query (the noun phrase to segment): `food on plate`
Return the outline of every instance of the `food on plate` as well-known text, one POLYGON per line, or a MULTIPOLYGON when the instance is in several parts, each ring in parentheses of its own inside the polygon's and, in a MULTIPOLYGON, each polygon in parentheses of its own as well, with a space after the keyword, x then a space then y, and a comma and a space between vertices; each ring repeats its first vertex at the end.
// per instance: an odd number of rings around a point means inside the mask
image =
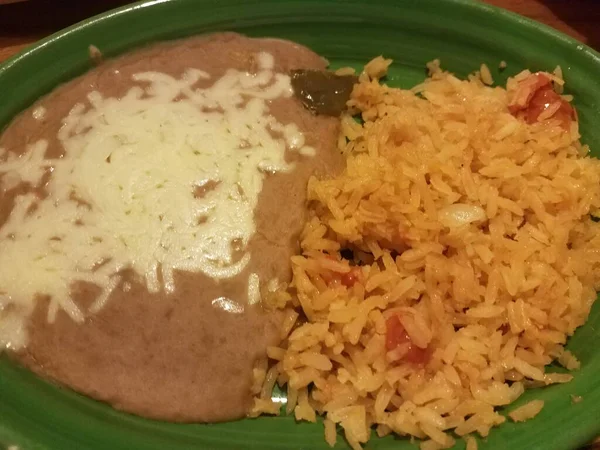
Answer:
MULTIPOLYGON (((464 81, 440 69, 439 60, 428 64, 430 77, 411 89, 392 88, 379 81, 391 62, 379 57, 366 66, 351 94, 348 113, 342 117, 341 149, 348 159, 342 175, 308 181, 309 218, 300 237, 302 254, 292 257, 293 280, 287 288, 271 293, 264 301, 283 312, 285 338, 281 345, 267 348, 268 360, 256 366, 254 415, 279 413, 279 405, 269 398, 274 384, 287 385, 287 412, 298 420, 315 421, 318 414, 324 417, 325 439, 333 446, 340 425, 351 448, 358 449, 370 439, 372 427, 380 437, 391 433, 420 438, 422 450, 453 447, 456 437, 463 437, 471 450, 478 445, 473 435, 487 436, 492 428, 508 420, 499 408, 515 402, 528 389, 570 381, 574 375, 546 367, 554 361, 571 371, 579 368, 577 357, 564 348, 568 338, 586 321, 600 284, 600 226, 595 219, 600 207, 600 161, 589 156, 589 148, 580 141, 577 118, 569 96, 561 95, 563 80, 555 74, 524 71, 509 79, 505 87, 494 87, 487 65, 464 81)), ((527 420, 541 412, 545 402, 536 399, 509 412, 513 421, 527 420)))
POLYGON ((310 175, 324 176, 339 173, 344 161, 336 147, 340 119, 312 115, 293 96, 289 71, 297 69, 324 69, 327 61, 303 46, 277 39, 252 39, 228 32, 155 45, 104 62, 90 72, 57 88, 16 118, 0 136, 0 344, 11 356, 38 374, 128 412, 162 420, 213 422, 243 417, 252 403, 251 387, 253 362, 271 345, 278 345, 280 311, 264 311, 259 302, 264 293, 291 279, 290 257, 297 252, 297 238, 305 218, 306 183, 310 175))
POLYGON ((508 414, 511 419, 515 422, 520 422, 528 420, 536 416, 542 409, 544 405, 544 400, 533 400, 515 409, 508 414))
POLYGON ((341 113, 345 110, 354 85, 358 80, 354 74, 337 74, 330 71, 310 69, 299 69, 291 72, 291 80, 295 95, 300 99, 305 107, 316 114, 328 115, 339 117, 341 113))
POLYGON ((574 371, 581 363, 564 347, 569 336, 586 321, 600 284, 600 228, 594 216, 600 214, 600 163, 580 141, 577 112, 564 92, 561 72, 521 72, 497 88, 486 64, 464 81, 441 69, 438 60, 428 64, 429 78, 410 90, 391 88, 381 82, 392 60, 375 57, 358 77, 350 68, 327 73, 325 60, 305 47, 285 40, 248 38, 234 33, 220 33, 146 47, 112 60, 98 60, 98 67, 50 93, 17 117, 0 135, 0 349, 36 373, 120 409, 149 418, 185 422, 213 422, 280 412, 281 404, 271 399, 274 385, 287 386, 286 412, 309 422, 323 415, 326 441, 334 445, 339 424, 352 448, 362 448, 374 428, 379 436, 395 434, 420 438, 422 450, 452 447, 459 435, 470 449, 508 418, 500 407, 511 405, 508 417, 518 423, 543 412, 543 399, 512 405, 528 389, 571 381, 573 374, 546 369, 552 361, 574 371))

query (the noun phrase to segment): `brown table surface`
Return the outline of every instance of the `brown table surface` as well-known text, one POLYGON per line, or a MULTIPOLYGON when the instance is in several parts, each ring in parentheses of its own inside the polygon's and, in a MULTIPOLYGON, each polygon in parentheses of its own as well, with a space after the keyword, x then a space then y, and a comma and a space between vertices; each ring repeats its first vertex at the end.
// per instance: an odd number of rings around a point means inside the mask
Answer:
MULTIPOLYGON (((68 0, 0 0, 0 63, 29 45, 50 34, 85 18, 130 2, 121 0, 98 0, 93 2, 68 0)), ((505 8, 551 26, 573 37, 597 50, 600 50, 600 0, 486 0, 488 3, 505 8)), ((588 450, 593 448, 600 449, 600 443, 588 447, 588 450)))

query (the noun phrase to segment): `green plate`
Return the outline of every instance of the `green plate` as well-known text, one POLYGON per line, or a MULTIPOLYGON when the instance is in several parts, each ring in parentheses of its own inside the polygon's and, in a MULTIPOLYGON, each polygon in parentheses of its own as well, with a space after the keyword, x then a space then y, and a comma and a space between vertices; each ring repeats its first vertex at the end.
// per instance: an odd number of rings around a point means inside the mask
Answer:
MULTIPOLYGON (((235 30, 252 36, 277 36, 306 44, 329 59, 334 66, 351 65, 359 67, 372 57, 381 54, 395 59, 389 83, 406 87, 423 80, 425 62, 440 57, 444 67, 464 76, 485 61, 499 83, 524 68, 551 70, 558 64, 562 66, 570 93, 575 95, 584 139, 600 156, 600 129, 593 125, 600 117, 600 85, 596 82, 600 69, 600 55, 585 46, 542 25, 486 5, 465 0, 153 0, 119 9, 86 21, 49 38, 0 66, 0 128, 4 127, 12 117, 55 86, 89 69, 87 47, 93 43, 106 55, 114 55, 151 42, 211 31, 235 30), (496 69, 502 59, 509 65, 502 74, 496 69)), ((263 418, 216 425, 178 425, 151 421, 114 411, 109 407, 45 382, 2 358, 0 362, 0 446, 15 444, 22 450, 68 450, 299 449, 327 449, 320 424, 297 424, 289 417, 263 418)), ((564 449, 577 447, 600 433, 600 351, 596 343, 600 337, 600 304, 596 304, 586 326, 577 331, 568 346, 583 362, 572 383, 528 392, 519 403, 535 398, 543 398, 547 405, 536 418, 524 424, 507 423, 480 442, 482 449, 564 449), (583 396, 583 402, 572 405, 570 394, 583 396)), ((371 440, 369 449, 415 449, 408 440, 389 438, 371 440)), ((341 439, 336 448, 347 448, 341 439)))

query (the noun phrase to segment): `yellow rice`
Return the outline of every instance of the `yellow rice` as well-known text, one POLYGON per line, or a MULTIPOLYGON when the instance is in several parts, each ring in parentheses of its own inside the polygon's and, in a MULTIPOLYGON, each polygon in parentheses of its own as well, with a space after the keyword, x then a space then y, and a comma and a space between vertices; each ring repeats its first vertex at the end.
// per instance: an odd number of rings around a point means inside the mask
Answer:
MULTIPOLYGON (((562 348, 569 336, 586 321, 600 282, 600 226, 590 219, 600 208, 600 164, 581 143, 576 121, 566 131, 553 119, 529 125, 508 113, 509 91, 530 72, 523 72, 508 82, 507 89, 487 86, 492 80, 487 66, 465 81, 439 69, 439 60, 429 64, 430 78, 410 90, 393 89, 379 82, 391 62, 380 57, 368 64, 349 101, 351 115, 358 112, 365 123, 359 124, 349 116, 342 118, 341 150, 347 155, 347 170, 337 178, 326 180, 311 179, 308 185, 310 217, 301 236, 302 255, 292 257, 293 283, 273 291, 266 300, 286 311, 283 342, 279 348, 269 349, 270 363, 257 370, 257 398, 252 414, 277 413, 268 395, 275 380, 288 388, 287 410, 299 420, 315 421, 318 414, 325 418, 325 438, 332 446, 336 440, 336 424, 340 425, 351 448, 358 449, 369 439, 373 428, 379 437, 390 433, 420 438, 423 450, 452 447, 457 436, 465 438, 468 450, 478 447, 473 435, 487 436, 491 428, 507 421, 497 408, 514 402, 528 388, 570 381, 571 374, 549 373, 545 367, 554 360, 571 370, 580 367, 577 358, 562 348), (413 345, 432 351, 426 366, 417 366, 386 350, 386 318, 397 313, 413 345), (348 287, 338 281, 353 269, 338 251, 349 247, 363 259, 359 281, 348 287)), ((509 414, 516 421, 536 416, 544 404, 535 400, 509 414)), ((559 69, 555 74, 562 87, 559 69)))
POLYGON ((542 409, 544 405, 544 400, 532 400, 524 405, 517 408, 512 411, 508 414, 511 419, 515 422, 520 422, 528 420, 536 416, 542 409))

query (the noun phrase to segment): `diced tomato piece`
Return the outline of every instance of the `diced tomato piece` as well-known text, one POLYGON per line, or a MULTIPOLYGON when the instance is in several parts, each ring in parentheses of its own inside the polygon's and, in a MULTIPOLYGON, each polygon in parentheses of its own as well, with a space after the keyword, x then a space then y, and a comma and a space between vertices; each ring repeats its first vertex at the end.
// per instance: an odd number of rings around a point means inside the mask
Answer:
MULTIPOLYGON (((350 268, 350 271, 344 274, 328 270, 324 271, 321 276, 325 282, 329 285, 340 283, 347 287, 352 287, 354 284, 362 279, 362 272, 360 267, 355 266, 350 268)), ((327 254, 324 256, 329 259, 335 261, 339 261, 331 255, 327 254)))
POLYGON ((400 321, 398 316, 394 314, 389 317, 386 322, 386 348, 389 352, 394 349, 400 345, 410 340, 410 338, 406 332, 400 321))
POLYGON ((352 267, 350 271, 342 275, 341 279, 341 283, 345 286, 348 287, 352 287, 355 283, 361 279, 362 273, 360 268, 355 266, 356 267, 352 267))
POLYGON ((541 72, 533 74, 525 80, 521 81, 512 101, 508 106, 509 110, 513 115, 527 107, 532 97, 538 90, 551 85, 551 81, 549 77, 541 72))
POLYGON ((399 319, 398 315, 394 314, 389 317, 386 322, 386 347, 387 351, 390 351, 405 343, 409 343, 409 350, 403 357, 403 359, 411 363, 419 365, 423 365, 427 363, 431 356, 431 352, 428 348, 423 349, 413 344, 410 337, 406 332, 399 319))
POLYGON ((428 363, 431 357, 431 351, 428 349, 430 348, 422 349, 413 345, 412 345, 408 353, 404 357, 404 359, 411 363, 418 365, 424 365, 428 363))
POLYGON ((557 111, 552 116, 552 118, 560 120, 564 127, 568 127, 571 121, 575 119, 574 108, 550 87, 549 86, 537 91, 532 97, 526 110, 526 121, 531 124, 536 122, 541 114, 550 107, 559 103, 560 105, 557 111))
POLYGON ((568 128, 571 122, 577 118, 575 109, 565 100, 552 89, 551 79, 545 73, 537 72, 521 82, 508 108, 511 114, 515 115, 521 111, 524 111, 524 117, 527 122, 531 124, 537 122, 541 114, 549 108, 556 108, 556 110, 551 117, 560 120, 564 128, 568 128), (557 102, 560 106, 557 107, 557 102))

